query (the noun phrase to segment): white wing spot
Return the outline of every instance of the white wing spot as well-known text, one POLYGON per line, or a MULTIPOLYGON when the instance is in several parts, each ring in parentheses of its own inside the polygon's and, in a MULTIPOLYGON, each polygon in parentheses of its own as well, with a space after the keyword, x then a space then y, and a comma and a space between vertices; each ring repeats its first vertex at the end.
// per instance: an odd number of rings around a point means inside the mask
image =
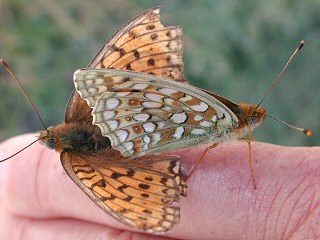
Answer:
POLYGON ((120 92, 116 93, 116 96, 119 97, 124 97, 132 93, 130 92, 120 92))
POLYGON ((103 84, 104 83, 104 79, 100 78, 96 78, 95 80, 95 84, 98 85, 103 84))
POLYGON ((181 139, 182 136, 184 132, 184 128, 182 126, 178 126, 180 127, 176 128, 175 132, 173 136, 177 139, 181 139))
POLYGON ((207 132, 203 129, 196 129, 198 128, 194 129, 190 132, 192 133, 190 134, 201 135, 205 133, 207 132))
POLYGON ((111 131, 113 131, 117 129, 119 124, 117 120, 109 120, 111 121, 107 121, 107 123, 111 131))
POLYGON ((111 99, 107 99, 105 103, 106 104, 106 108, 109 109, 113 109, 119 106, 120 102, 119 100, 114 98, 109 98, 111 99))
POLYGON ((190 106, 191 109, 198 112, 204 112, 208 109, 208 105, 206 103, 202 102, 201 101, 198 105, 194 105, 190 106))
POLYGON ((125 142, 124 144, 123 142, 123 147, 128 151, 132 150, 134 146, 133 142, 125 142))
POLYGON ((84 75, 85 78, 83 79, 91 79, 96 77, 97 76, 96 72, 92 71, 87 71, 84 75))
POLYGON ((151 139, 150 137, 146 135, 146 136, 143 137, 143 141, 146 143, 150 143, 151 139))
POLYGON ((180 101, 185 102, 191 100, 193 97, 189 95, 186 95, 186 96, 179 99, 180 101))
POLYGON ((120 139, 119 140, 121 143, 125 142, 128 136, 129 135, 127 131, 123 130, 118 130, 116 131, 115 132, 116 136, 120 139))
POLYGON ((112 76, 112 78, 110 78, 110 74, 109 73, 105 73, 107 74, 104 74, 104 79, 105 77, 106 81, 111 81, 113 83, 122 83, 123 79, 123 76, 112 76))
POLYGON ((196 115, 194 118, 195 121, 200 121, 204 118, 200 115, 196 115))
POLYGON ((159 102, 162 101, 163 96, 158 94, 147 93, 146 95, 145 93, 145 97, 151 100, 159 102))
POLYGON ((95 95, 97 93, 97 89, 92 87, 88 88, 87 90, 90 94, 91 95, 95 95))
POLYGON ((143 114, 138 114, 134 116, 133 115, 133 119, 140 122, 144 122, 148 120, 150 116, 149 114, 141 113, 143 114))
POLYGON ((200 123, 200 126, 205 127, 209 127, 213 125, 212 122, 204 121, 200 123))
POLYGON ((136 112, 140 112, 144 109, 142 108, 132 108, 132 111, 136 112))
POLYGON ((176 123, 180 124, 185 122, 187 118, 187 115, 184 113, 175 113, 177 114, 173 114, 171 117, 172 120, 176 123))
POLYGON ((85 80, 85 84, 88 86, 89 86, 93 85, 93 81, 95 80, 91 79, 87 79, 89 80, 85 80))
POLYGON ((145 132, 150 133, 154 131, 156 127, 157 126, 153 123, 151 122, 150 122, 143 124, 142 128, 143 127, 144 128, 145 132))
POLYGON ((218 120, 217 115, 215 115, 212 117, 212 121, 215 122, 218 120))
POLYGON ((103 116, 104 120, 108 120, 114 117, 115 116, 115 112, 113 111, 105 111, 104 113, 103 111, 103 116))
POLYGON ((149 149, 149 145, 151 141, 151 138, 148 136, 144 136, 143 139, 144 143, 142 149, 144 150, 148 150, 149 149))
POLYGON ((151 108, 158 108, 162 107, 162 104, 157 102, 153 102, 145 101, 146 102, 142 102, 142 104, 144 107, 151 108))
POLYGON ((175 101, 173 99, 169 98, 165 98, 164 101, 164 103, 168 105, 173 105, 171 104, 175 101))
POLYGON ((167 88, 162 88, 158 91, 161 93, 168 95, 170 95, 178 92, 178 91, 173 89, 167 88))
POLYGON ((136 84, 132 86, 132 89, 142 90, 148 87, 148 85, 147 84, 139 83, 140 84, 136 84))

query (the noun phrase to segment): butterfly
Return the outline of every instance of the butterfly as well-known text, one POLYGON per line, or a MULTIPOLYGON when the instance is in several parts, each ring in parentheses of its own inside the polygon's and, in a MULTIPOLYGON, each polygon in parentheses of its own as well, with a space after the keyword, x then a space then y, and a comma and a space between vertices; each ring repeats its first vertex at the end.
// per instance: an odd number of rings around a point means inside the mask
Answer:
MULTIPOLYGON (((123 42, 111 45, 119 51, 118 55, 126 54, 148 66, 148 70, 136 72, 125 70, 131 70, 132 63, 125 65, 118 61, 113 62, 116 66, 120 66, 120 70, 110 69, 110 63, 107 68, 99 69, 86 68, 77 70, 74 75, 74 82, 76 90, 92 110, 93 124, 101 128, 102 135, 110 139, 112 147, 120 152, 124 157, 140 157, 147 154, 167 152, 208 143, 212 143, 202 154, 187 177, 191 176, 203 158, 206 152, 215 147, 222 142, 237 139, 241 139, 249 143, 249 162, 254 188, 256 188, 255 178, 251 162, 251 146, 249 141, 242 138, 264 122, 266 115, 266 109, 253 104, 237 104, 221 96, 195 87, 188 84, 184 77, 180 77, 181 81, 171 81, 165 78, 171 75, 171 71, 164 74, 154 74, 154 72, 163 70, 163 61, 172 62, 172 57, 161 57, 157 54, 145 55, 143 51, 153 51, 152 44, 148 45, 141 44, 142 51, 131 51, 123 48, 123 42)), ((181 48, 179 45, 168 42, 165 46, 165 52, 176 51, 181 48)), ((162 32, 149 35, 151 40, 157 43, 159 36, 164 36, 162 32)), ((176 36, 170 30, 165 33, 167 37, 176 36)), ((136 36, 135 32, 130 35, 136 36)))
POLYGON ((160 77, 142 73, 111 69, 92 69, 78 69, 74 75, 75 88, 92 109, 93 123, 100 128, 103 136, 107 136, 110 140, 113 148, 119 150, 125 157, 140 157, 146 154, 172 151, 178 149, 196 146, 201 144, 212 143, 216 146, 220 142, 241 138, 261 124, 266 116, 266 109, 252 104, 236 104, 225 98, 185 83, 175 82, 160 77))
MULTIPOLYGON (((202 154, 189 174, 187 180, 191 176, 207 152, 222 142, 233 140, 241 140, 248 143, 249 151, 249 164, 254 188, 256 188, 256 182, 252 166, 251 153, 251 141, 243 137, 248 134, 252 140, 251 132, 257 127, 263 123, 267 115, 265 108, 259 105, 265 98, 257 105, 253 104, 235 103, 226 98, 188 84, 186 80, 180 81, 171 81, 160 76, 154 76, 140 72, 110 69, 96 69, 87 68, 77 70, 74 74, 74 82, 76 90, 92 110, 93 124, 99 127, 103 135, 110 139, 112 147, 122 153, 126 157, 139 157, 149 154, 166 152, 211 143, 202 154)), ((278 81, 288 65, 297 53, 304 46, 304 41, 301 42, 276 80, 269 91, 273 88, 274 84, 278 81)), ((282 121, 278 120, 288 126, 311 136, 312 131, 295 127, 282 121)), ((150 55, 145 61, 154 65, 158 65, 158 59, 150 55)))
MULTIPOLYGON (((152 233, 166 232, 179 222, 180 216, 180 207, 173 204, 188 193, 184 175, 181 170, 179 157, 173 156, 147 155, 136 158, 123 157, 117 149, 112 149, 109 139, 101 134, 100 128, 92 124, 93 119, 91 114, 92 110, 80 96, 77 91, 73 91, 67 107, 64 122, 47 130, 40 131, 38 138, 48 147, 61 153, 61 162, 65 170, 70 177, 88 196, 94 202, 106 212, 124 224, 128 226, 152 233)), ((123 69, 137 71, 164 77, 171 81, 184 82, 182 55, 182 29, 178 27, 164 27, 160 22, 159 8, 155 7, 144 12, 123 26, 103 47, 91 62, 88 67, 92 69, 123 69), (154 58, 157 64, 145 60, 151 56, 154 58)))

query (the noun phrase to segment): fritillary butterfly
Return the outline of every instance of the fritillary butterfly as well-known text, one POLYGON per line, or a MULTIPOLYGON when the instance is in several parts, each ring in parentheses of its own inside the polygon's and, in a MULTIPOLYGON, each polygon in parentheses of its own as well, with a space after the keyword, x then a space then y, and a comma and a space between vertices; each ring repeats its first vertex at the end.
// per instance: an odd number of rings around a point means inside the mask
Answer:
MULTIPOLYGON (((266 116, 266 109, 254 104, 237 104, 223 97, 190 85, 185 82, 172 81, 159 76, 123 70, 107 69, 87 69, 78 69, 74 75, 74 82, 76 90, 92 109, 93 123, 100 128, 103 136, 107 136, 110 140, 113 148, 118 150, 126 157, 140 157, 146 154, 166 152, 208 143, 211 143, 198 160, 188 177, 190 177, 202 159, 205 153, 222 142, 231 140, 240 139, 247 142, 249 146, 249 161, 254 187, 256 189, 256 183, 251 161, 251 149, 250 140, 243 139, 247 133, 251 138, 251 131, 263 123, 266 116)), ((157 64, 163 62, 150 55, 144 61, 158 69, 157 64)), ((304 43, 303 40, 290 59, 288 63, 302 47, 304 43)), ((295 128, 310 135, 311 131, 295 128)), ((156 42, 159 35, 157 33, 152 40, 156 42)), ((137 55, 135 59, 141 59, 137 55)), ((286 67, 279 76, 280 77, 286 67)))
MULTIPOLYGON (((91 109, 83 99, 79 96, 78 92, 74 91, 68 103, 64 122, 58 126, 52 127, 45 131, 40 131, 39 139, 49 147, 61 153, 61 161, 65 170, 75 183, 102 209, 121 222, 131 227, 154 233, 167 231, 180 221, 180 208, 172 203, 178 202, 181 196, 186 196, 187 187, 180 166, 180 158, 171 156, 149 155, 136 158, 123 157, 118 151, 111 148, 109 139, 101 135, 100 129, 92 123, 91 109)), ((182 50, 182 29, 178 27, 164 27, 160 22, 159 8, 157 7, 144 12, 122 27, 104 46, 88 66, 92 69, 101 70, 107 68, 124 69, 142 72, 168 78, 178 82, 185 82, 183 74, 182 50), (155 62, 145 61, 152 55, 155 62)), ((96 75, 95 82, 101 82, 100 78, 96 75)), ((105 81, 107 87, 109 82, 105 81)))

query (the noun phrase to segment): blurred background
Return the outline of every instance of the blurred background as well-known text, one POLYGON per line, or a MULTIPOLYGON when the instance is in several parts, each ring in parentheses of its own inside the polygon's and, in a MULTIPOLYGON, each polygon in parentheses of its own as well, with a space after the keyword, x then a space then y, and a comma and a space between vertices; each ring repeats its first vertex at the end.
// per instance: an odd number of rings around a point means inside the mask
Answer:
MULTIPOLYGON (((163 25, 181 25, 184 30, 184 51, 185 75, 191 84, 214 92, 238 103, 258 103, 269 88, 302 38, 306 41, 306 45, 290 66, 283 78, 263 105, 273 115, 292 124, 314 130, 314 136, 308 137, 273 120, 269 119, 253 133, 255 140, 290 146, 302 145, 306 146, 319 145, 320 113, 320 1, 310 0, 300 1, 296 0, 286 1, 271 0, 267 1, 246 0, 204 1, 179 0, 171 1, 129 0, 98 0, 92 1, 66 0, 0 0, 0 58, 4 58, 10 65, 21 82, 47 125, 59 124, 64 118, 65 107, 73 88, 72 77, 74 71, 87 65, 108 38, 114 34, 123 24, 150 7, 162 5, 161 15, 163 25)), ((15 83, 0 65, 0 141, 18 134, 42 129, 42 126, 15 83)))

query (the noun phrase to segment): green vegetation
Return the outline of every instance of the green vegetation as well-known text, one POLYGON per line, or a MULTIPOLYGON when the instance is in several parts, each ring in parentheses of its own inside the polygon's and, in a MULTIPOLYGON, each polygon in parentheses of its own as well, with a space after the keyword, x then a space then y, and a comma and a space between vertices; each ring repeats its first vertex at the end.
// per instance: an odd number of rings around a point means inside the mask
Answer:
MULTIPOLYGON (((84 1, 73 0, 69 1, 39 0, 2 0, 0 4, 0 58, 6 59, 25 88, 47 125, 59 124, 64 118, 65 107, 73 87, 72 78, 74 70, 86 66, 109 37, 128 20, 150 7, 162 4, 162 22, 166 25, 181 25, 184 29, 184 45, 185 75, 192 84, 224 96, 236 102, 258 103, 272 83, 301 39, 306 40, 306 46, 293 62, 279 84, 264 104, 269 113, 292 124, 312 129, 315 136, 307 137, 270 119, 254 132, 256 140, 285 145, 319 145, 320 113, 320 81, 319 77, 320 63, 320 1, 305 0, 279 1, 275 0, 265 1, 209 1, 172 1, 122 0, 118 1, 108 0, 84 1)), ((31 110, 19 89, 5 71, 0 68, 0 140, 22 133, 42 129, 39 121, 31 110)))

